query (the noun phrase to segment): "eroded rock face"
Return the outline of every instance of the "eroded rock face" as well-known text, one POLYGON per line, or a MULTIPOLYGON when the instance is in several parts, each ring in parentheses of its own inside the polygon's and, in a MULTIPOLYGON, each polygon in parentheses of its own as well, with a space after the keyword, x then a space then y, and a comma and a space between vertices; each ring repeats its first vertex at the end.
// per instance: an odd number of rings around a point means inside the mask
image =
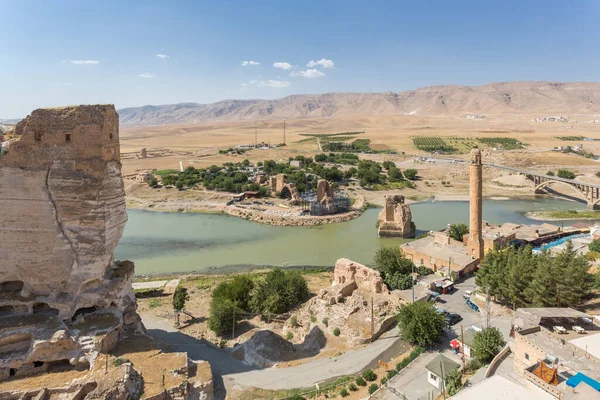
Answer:
POLYGON ((134 265, 130 262, 114 263, 113 254, 127 220, 119 150, 119 117, 112 105, 91 105, 64 108, 36 110, 17 125, 15 132, 21 137, 0 160, 0 324, 0 378, 17 375, 19 370, 27 370, 32 363, 50 363, 68 359, 74 366, 93 362, 93 353, 114 345, 123 332, 143 329, 136 311, 135 297, 131 287, 134 265), (21 346, 16 354, 14 346, 21 346))
POLYGON ((378 237, 396 237, 409 238, 415 236, 415 225, 412 221, 412 214, 409 206, 405 202, 404 196, 400 195, 393 196, 385 196, 385 206, 378 216, 378 237))

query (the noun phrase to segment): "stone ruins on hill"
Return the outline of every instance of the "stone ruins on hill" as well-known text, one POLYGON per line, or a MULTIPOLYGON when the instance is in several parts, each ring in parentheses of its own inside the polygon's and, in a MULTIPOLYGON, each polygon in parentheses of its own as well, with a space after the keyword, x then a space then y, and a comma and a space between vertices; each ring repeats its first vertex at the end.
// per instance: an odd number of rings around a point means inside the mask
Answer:
POLYGON ((20 138, 0 160, 0 326, 0 398, 16 399, 25 398, 107 398, 116 399, 139 398, 143 392, 145 398, 162 399, 168 393, 184 398, 212 398, 212 384, 210 374, 203 373, 204 382, 195 382, 190 371, 211 369, 208 365, 196 365, 188 361, 184 352, 177 359, 171 354, 163 354, 153 346, 136 311, 137 305, 131 284, 135 265, 129 261, 115 262, 112 256, 127 220, 124 188, 121 173, 119 138, 119 117, 112 105, 91 105, 37 110, 17 125, 15 132, 20 138), (153 352, 156 366, 164 356, 174 367, 160 389, 143 379, 152 376, 141 358, 128 357, 127 343, 146 343, 143 350, 153 352), (52 374, 52 378, 41 384, 32 379, 42 374, 52 374), (117 349, 121 361, 107 362, 117 349))

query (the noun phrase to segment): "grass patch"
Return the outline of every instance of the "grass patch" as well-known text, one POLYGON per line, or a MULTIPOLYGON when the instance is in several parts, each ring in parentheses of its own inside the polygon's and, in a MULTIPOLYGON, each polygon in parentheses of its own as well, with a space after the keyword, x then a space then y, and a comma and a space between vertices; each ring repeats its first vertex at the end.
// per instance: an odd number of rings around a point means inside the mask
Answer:
POLYGON ((536 212, 535 215, 555 219, 596 219, 600 220, 600 212, 581 210, 583 211, 575 210, 565 210, 563 211, 544 211, 536 212))

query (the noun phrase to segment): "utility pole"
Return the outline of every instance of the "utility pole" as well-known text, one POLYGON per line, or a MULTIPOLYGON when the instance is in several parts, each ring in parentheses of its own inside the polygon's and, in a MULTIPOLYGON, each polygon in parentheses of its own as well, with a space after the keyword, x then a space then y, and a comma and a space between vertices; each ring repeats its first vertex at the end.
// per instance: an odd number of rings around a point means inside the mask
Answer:
POLYGON ((374 333, 374 308, 373 297, 371 297, 371 341, 373 341, 374 333))
POLYGON ((444 374, 443 363, 444 362, 440 361, 441 379, 441 388, 443 395, 443 399, 445 400, 446 398, 446 392, 444 374))
POLYGON ((465 376, 464 375, 465 371, 465 354, 464 347, 465 349, 464 341, 464 337, 463 326, 461 323, 461 339, 462 355, 461 360, 462 358, 462 368, 461 375, 465 376))
POLYGON ((415 275, 415 267, 413 254, 410 254, 412 266, 411 284, 412 292, 412 303, 416 302, 415 301, 414 284, 415 278, 414 273, 415 275))

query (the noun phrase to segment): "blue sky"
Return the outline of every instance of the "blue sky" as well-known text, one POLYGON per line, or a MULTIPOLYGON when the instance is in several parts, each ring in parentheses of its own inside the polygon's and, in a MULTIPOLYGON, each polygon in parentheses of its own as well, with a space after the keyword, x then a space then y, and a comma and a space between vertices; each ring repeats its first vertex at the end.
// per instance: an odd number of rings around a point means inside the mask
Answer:
POLYGON ((33 108, 82 103, 114 103, 118 108, 151 104, 163 104, 190 101, 204 103, 233 98, 275 98, 298 93, 403 91, 429 85, 448 84, 478 85, 490 82, 521 80, 600 81, 600 2, 596 1, 469 1, 339 1, 335 0, 273 1, 254 0, 236 1, 142 1, 0 0, 0 118, 25 117, 33 108), (244 61, 253 61, 261 65, 242 65, 244 61))

